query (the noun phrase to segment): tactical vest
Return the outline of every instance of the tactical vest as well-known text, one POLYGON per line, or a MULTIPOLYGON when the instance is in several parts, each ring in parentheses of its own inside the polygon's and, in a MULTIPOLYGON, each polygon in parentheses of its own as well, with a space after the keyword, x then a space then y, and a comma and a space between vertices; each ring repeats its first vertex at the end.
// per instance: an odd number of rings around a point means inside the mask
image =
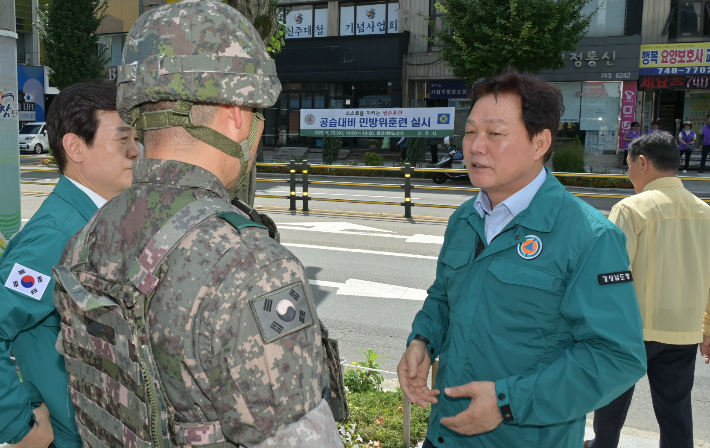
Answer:
MULTIPOLYGON (((175 420, 176 413, 166 395, 151 348, 148 312, 151 299, 167 270, 163 262, 191 230, 216 215, 239 230, 249 226, 264 227, 236 213, 231 205, 219 198, 198 196, 198 200, 181 209, 152 237, 138 258, 134 261, 124 282, 109 281, 87 269, 97 214, 78 235, 71 250, 71 267, 59 266, 52 269, 56 282, 55 301, 59 309, 68 310, 62 313, 61 348, 64 354, 69 383, 69 393, 76 412, 77 427, 85 444, 92 448, 159 448, 203 446, 214 448, 236 446, 224 437, 219 421, 181 423, 175 420)), ((299 420, 256 446, 261 447, 292 446, 286 441, 305 441, 293 446, 305 446, 306 440, 319 440, 307 446, 328 447, 343 446, 333 427, 331 411, 325 399, 299 420)))

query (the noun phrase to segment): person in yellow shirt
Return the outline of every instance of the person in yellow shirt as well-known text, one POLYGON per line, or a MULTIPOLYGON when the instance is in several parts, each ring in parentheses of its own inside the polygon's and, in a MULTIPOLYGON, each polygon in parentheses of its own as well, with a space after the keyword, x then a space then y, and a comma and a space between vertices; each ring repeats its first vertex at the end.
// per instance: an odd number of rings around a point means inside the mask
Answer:
MULTIPOLYGON (((647 371, 655 414, 660 428, 660 447, 693 448, 693 433, 691 397, 698 345, 707 365, 710 358, 710 207, 687 190, 676 176, 679 159, 678 146, 673 136, 667 133, 646 134, 630 144, 628 155, 629 176, 637 195, 625 199, 614 206, 608 218, 624 231, 631 265, 632 279, 641 312, 648 365, 647 371)), ((616 448, 634 391, 633 387, 607 405, 597 410, 594 416, 595 440, 585 442, 585 448, 616 448)))

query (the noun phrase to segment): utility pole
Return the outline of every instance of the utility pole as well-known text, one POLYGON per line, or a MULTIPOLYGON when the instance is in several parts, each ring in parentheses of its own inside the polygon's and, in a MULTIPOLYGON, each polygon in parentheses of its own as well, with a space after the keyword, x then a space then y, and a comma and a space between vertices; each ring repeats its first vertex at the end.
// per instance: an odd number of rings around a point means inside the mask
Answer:
POLYGON ((11 237, 20 230, 21 218, 20 173, 20 165, 18 141, 19 124, 18 119, 17 45, 15 6, 15 0, 0 0, 0 255, 4 250, 11 237))

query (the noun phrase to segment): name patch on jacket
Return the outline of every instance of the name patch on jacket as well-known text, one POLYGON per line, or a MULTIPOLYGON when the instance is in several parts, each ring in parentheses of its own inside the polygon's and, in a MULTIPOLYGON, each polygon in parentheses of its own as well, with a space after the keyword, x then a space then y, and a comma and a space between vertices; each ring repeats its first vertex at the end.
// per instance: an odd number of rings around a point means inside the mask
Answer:
POLYGON ((299 282, 258 297, 250 302, 251 308, 265 344, 273 342, 280 338, 314 324, 302 282, 299 282))
POLYGON ((4 286, 9 289, 20 293, 37 300, 40 300, 52 277, 50 277, 16 263, 13 268, 4 286))
POLYGON ((618 272, 605 274, 598 274, 598 280, 600 285, 607 285, 619 283, 632 282, 633 280, 632 273, 629 271, 618 272))

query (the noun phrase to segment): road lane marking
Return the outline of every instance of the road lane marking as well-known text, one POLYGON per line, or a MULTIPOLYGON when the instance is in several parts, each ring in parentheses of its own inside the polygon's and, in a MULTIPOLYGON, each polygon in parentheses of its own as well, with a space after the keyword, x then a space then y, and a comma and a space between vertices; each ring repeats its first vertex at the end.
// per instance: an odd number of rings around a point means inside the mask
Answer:
POLYGON ((421 234, 415 234, 407 239, 406 242, 417 243, 421 243, 434 244, 443 245, 444 241, 444 237, 442 236, 427 235, 421 234))
POLYGON ((338 288, 337 295, 342 295, 379 298, 388 298, 423 301, 427 296, 426 290, 411 288, 395 285, 367 281, 355 279, 349 279, 344 283, 340 283, 316 280, 309 280, 310 284, 316 286, 338 288))
POLYGON ((373 236, 402 239, 407 240, 405 242, 443 245, 444 237, 440 236, 417 234, 411 236, 399 235, 395 234, 391 231, 344 222, 298 222, 294 223, 277 223, 277 227, 280 229, 296 230, 339 234, 373 236))
POLYGON ((297 247, 301 248, 325 250, 348 252, 368 254, 400 257, 425 259, 432 260, 437 260, 438 256, 430 256, 414 254, 410 254, 390 252, 379 251, 360 249, 344 248, 324 246, 290 243, 281 243, 287 247, 297 247))

